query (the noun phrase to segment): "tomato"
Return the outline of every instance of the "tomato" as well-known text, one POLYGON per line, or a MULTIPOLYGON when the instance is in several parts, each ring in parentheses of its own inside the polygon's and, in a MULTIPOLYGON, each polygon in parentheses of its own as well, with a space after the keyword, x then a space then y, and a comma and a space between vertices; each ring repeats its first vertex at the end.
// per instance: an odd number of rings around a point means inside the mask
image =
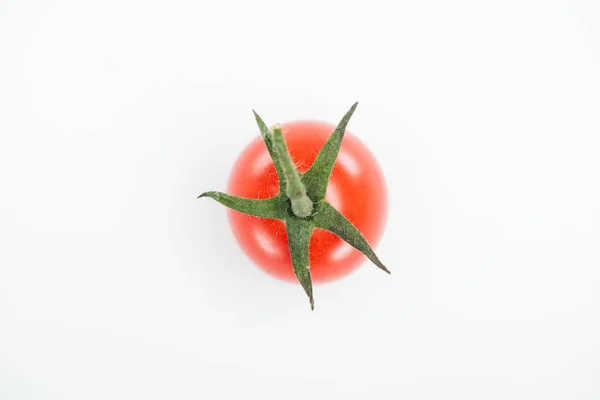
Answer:
MULTIPOLYGON (((362 142, 346 130, 339 154, 333 169, 325 199, 342 213, 363 235, 370 245, 375 246, 382 234, 386 218, 387 198, 384 177, 375 158, 362 142)), ((284 221, 254 217, 229 209, 229 220, 234 234, 241 247, 251 260, 268 273, 278 278, 289 281, 297 281, 292 266, 284 221)), ((228 185, 228 193, 235 196, 262 199, 273 197, 280 191, 276 170, 262 139, 259 135, 243 151, 233 166, 228 185)), ((323 282, 335 280, 352 272, 367 258, 334 234, 325 230, 315 229, 310 241, 310 269, 313 282, 323 282)), ((314 121, 299 121, 282 124, 281 126, 292 160, 302 174, 311 166, 321 148, 336 127, 327 123, 314 121)))

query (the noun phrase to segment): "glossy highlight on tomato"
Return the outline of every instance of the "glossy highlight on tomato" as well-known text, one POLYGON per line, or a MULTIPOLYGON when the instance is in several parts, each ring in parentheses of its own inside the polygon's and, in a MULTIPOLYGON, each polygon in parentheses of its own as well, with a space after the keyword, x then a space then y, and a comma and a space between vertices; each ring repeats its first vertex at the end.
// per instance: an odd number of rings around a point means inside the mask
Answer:
MULTIPOLYGON (((376 159, 361 141, 347 131, 346 132, 327 187, 326 200, 342 213, 363 235, 371 247, 376 245, 384 229, 387 207, 387 194, 384 178, 376 159)), ((253 262, 269 274, 287 281, 297 281, 291 262, 285 223, 279 220, 254 217, 229 209, 229 219, 235 236, 241 247, 253 262)), ((264 199, 278 195, 279 184, 275 167, 261 137, 257 137, 243 151, 235 162, 228 184, 228 193, 235 196, 264 199)), ((325 282, 339 279, 356 269, 367 258, 334 234, 325 230, 315 229, 310 241, 310 272, 314 282, 325 282)), ((292 159, 299 172, 303 173, 310 167, 335 126, 327 123, 315 121, 298 121, 280 125, 292 159)))

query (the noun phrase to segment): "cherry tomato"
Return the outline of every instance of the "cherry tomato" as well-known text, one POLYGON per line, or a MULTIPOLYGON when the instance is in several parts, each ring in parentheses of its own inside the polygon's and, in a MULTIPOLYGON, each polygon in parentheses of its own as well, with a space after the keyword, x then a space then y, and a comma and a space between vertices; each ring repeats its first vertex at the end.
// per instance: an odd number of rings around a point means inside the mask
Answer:
MULTIPOLYGON (((372 247, 378 242, 385 224, 387 205, 387 196, 385 182, 377 161, 363 143, 347 130, 337 160, 333 169, 325 199, 336 208, 361 232, 372 247)), ((297 282, 291 263, 284 221, 259 218, 228 210, 229 218, 235 237, 249 258, 267 273, 284 280, 297 282)), ((237 196, 259 199, 274 197, 279 191, 279 184, 275 168, 263 141, 260 135, 245 148, 236 161, 231 173, 228 185, 228 193, 237 196)), ((316 228, 310 240, 310 268, 313 282, 324 282, 334 280, 349 274, 365 260, 365 256, 332 233, 316 228)), ((311 166, 319 151, 336 126, 327 123, 314 121, 298 121, 281 125, 293 162, 302 174, 311 166)))

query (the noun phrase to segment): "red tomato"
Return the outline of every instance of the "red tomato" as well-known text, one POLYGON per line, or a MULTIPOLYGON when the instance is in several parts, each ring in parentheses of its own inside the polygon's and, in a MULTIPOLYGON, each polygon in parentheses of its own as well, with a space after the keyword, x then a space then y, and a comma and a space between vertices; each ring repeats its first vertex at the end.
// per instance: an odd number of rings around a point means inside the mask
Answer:
MULTIPOLYGON (((361 232, 373 248, 382 234, 386 216, 387 196, 383 175, 373 155, 355 136, 346 131, 327 191, 326 200, 336 208, 361 232)), ((259 218, 228 210, 230 222, 235 236, 242 248, 255 263, 270 274, 282 279, 297 282, 291 263, 284 221, 259 218)), ((228 186, 228 193, 237 196, 260 199, 272 197, 278 193, 279 185, 274 165, 260 135, 243 150, 233 167, 228 186)), ((313 282, 331 281, 346 275, 355 269, 366 257, 332 233, 315 228, 310 243, 310 268, 313 282)), ((292 159, 299 171, 303 173, 311 166, 319 151, 335 127, 327 123, 311 121, 299 121, 281 125, 292 159)))

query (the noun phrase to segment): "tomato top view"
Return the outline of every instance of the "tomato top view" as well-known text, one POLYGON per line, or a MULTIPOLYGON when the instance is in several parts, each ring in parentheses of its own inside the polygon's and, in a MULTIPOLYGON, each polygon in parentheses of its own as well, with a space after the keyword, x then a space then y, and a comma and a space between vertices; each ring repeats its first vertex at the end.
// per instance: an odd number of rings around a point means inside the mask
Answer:
POLYGON ((352 272, 367 257, 383 271, 390 273, 371 249, 380 238, 385 223, 387 198, 383 175, 373 155, 356 137, 345 130, 356 107, 356 102, 342 119, 337 127, 323 122, 309 121, 291 122, 269 128, 255 112, 255 117, 262 136, 249 144, 239 156, 233 168, 227 190, 229 194, 211 191, 203 193, 199 197, 209 197, 230 208, 229 219, 236 238, 247 255, 266 272, 281 279, 300 282, 314 308, 312 282, 324 282, 334 280, 352 272))

